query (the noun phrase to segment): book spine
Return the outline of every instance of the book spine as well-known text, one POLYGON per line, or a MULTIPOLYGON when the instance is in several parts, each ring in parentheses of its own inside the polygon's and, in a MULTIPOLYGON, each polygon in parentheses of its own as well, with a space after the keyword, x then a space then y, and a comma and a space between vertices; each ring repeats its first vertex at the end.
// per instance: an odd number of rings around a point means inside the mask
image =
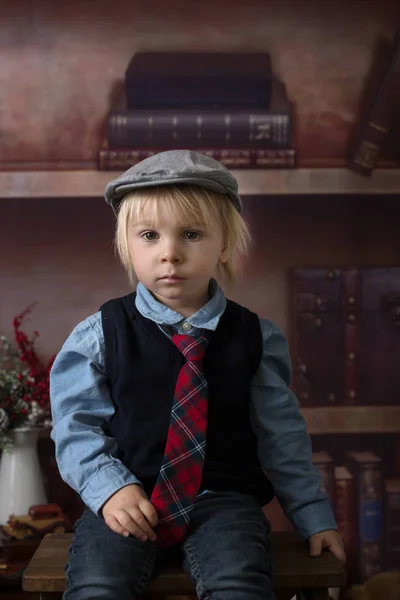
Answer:
POLYGON ((215 105, 232 106, 268 106, 272 77, 271 55, 267 52, 239 52, 235 53, 205 52, 139 52, 133 55, 126 69, 124 82, 129 107, 150 107, 209 106, 215 105))
POLYGON ((381 469, 380 465, 366 463, 361 466, 358 482, 358 497, 359 547, 359 575, 363 583, 365 581, 375 574, 380 572, 382 568, 382 538, 383 534, 382 519, 383 513, 382 480, 381 469))
POLYGON ((332 509, 334 512, 335 498, 335 487, 334 466, 333 459, 328 462, 320 462, 317 460, 313 459, 315 466, 317 466, 321 474, 322 480, 321 490, 328 498, 331 504, 332 509))
POLYGON ((286 148, 292 146, 291 132, 292 128, 291 115, 256 111, 235 111, 231 112, 220 110, 200 112, 180 109, 175 111, 168 110, 148 111, 114 111, 109 114, 107 121, 107 140, 110 148, 148 148, 161 147, 178 148, 194 146, 198 148, 216 147, 221 148, 286 148))
POLYGON ((400 479, 390 481, 391 485, 385 485, 385 519, 384 532, 385 548, 385 559, 384 566, 385 570, 398 569, 400 565, 400 479))
POLYGON ((391 123, 393 113, 399 101, 400 73, 400 29, 395 38, 390 61, 372 98, 368 109, 361 121, 358 133, 352 148, 348 163, 349 168, 364 175, 370 175, 375 166, 380 154, 382 146, 387 136, 391 123))
POLYGON ((343 269, 342 276, 342 306, 346 313, 344 328, 345 360, 344 364, 345 374, 345 394, 342 403, 348 405, 360 404, 359 383, 359 364, 360 358, 359 354, 360 342, 361 300, 362 296, 361 291, 361 273, 359 269, 343 269))
MULTIPOLYGON (((228 168, 237 169, 263 169, 294 168, 296 165, 296 155, 294 149, 229 149, 207 148, 205 149, 195 149, 200 152, 209 156, 220 162, 228 168)), ((98 153, 98 170, 123 170, 127 169, 141 161, 161 151, 161 149, 142 149, 138 150, 101 148, 98 153)))
POLYGON ((347 569, 349 573, 354 572, 356 558, 357 540, 357 532, 355 522, 355 501, 354 478, 340 478, 340 476, 335 476, 335 516, 339 532, 343 540, 347 561, 347 569))
POLYGON ((309 268, 294 268, 291 289, 292 303, 293 353, 293 388, 302 407, 339 405, 344 404, 345 386, 343 367, 343 318, 339 301, 342 283, 342 269, 311 267, 309 268), (324 347, 324 353, 320 352, 324 347))
POLYGON ((240 107, 249 107, 268 106, 270 101, 271 77, 253 78, 237 76, 233 78, 220 77, 217 83, 215 77, 199 76, 195 77, 182 74, 182 77, 174 77, 170 75, 166 77, 156 76, 152 77, 132 74, 125 80, 125 87, 128 106, 132 108, 165 108, 178 109, 184 106, 199 106, 204 107, 215 106, 228 107, 234 105, 240 107))

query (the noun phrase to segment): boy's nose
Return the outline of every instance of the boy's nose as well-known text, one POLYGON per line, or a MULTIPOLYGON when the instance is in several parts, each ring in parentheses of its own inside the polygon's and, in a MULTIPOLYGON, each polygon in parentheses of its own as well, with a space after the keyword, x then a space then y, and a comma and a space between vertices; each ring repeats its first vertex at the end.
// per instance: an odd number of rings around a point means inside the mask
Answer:
POLYGON ((164 245, 161 256, 163 262, 169 262, 175 264, 182 262, 182 253, 180 249, 178 244, 173 242, 169 242, 164 245))

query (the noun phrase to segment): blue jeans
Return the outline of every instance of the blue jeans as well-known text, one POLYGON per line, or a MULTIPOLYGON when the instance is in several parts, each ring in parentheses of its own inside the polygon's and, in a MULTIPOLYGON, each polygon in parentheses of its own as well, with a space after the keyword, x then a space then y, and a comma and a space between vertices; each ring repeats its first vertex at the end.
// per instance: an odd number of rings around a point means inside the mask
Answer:
MULTIPOLYGON (((271 559, 269 542, 270 524, 255 499, 250 496, 231 492, 206 494, 199 497, 193 510, 187 538, 179 550, 183 566, 194 582, 199 600, 275 600, 271 579, 271 559)), ((149 581, 156 576, 166 557, 154 542, 141 542, 131 536, 126 538, 112 531, 103 520, 87 509, 77 522, 66 569, 67 589, 62 600, 98 600, 105 599, 132 600, 140 597, 149 581)))

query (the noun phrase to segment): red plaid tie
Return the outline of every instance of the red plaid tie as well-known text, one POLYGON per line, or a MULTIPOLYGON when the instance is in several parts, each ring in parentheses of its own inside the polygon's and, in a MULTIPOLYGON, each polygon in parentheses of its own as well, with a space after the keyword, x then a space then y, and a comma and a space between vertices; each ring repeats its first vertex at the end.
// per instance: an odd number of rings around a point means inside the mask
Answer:
POLYGON ((187 360, 179 372, 176 385, 169 428, 163 461, 158 478, 150 500, 156 509, 159 519, 157 530, 158 542, 161 547, 165 548, 184 540, 190 519, 190 514, 196 499, 201 483, 206 443, 207 411, 207 382, 202 370, 202 359, 209 340, 201 336, 197 338, 187 335, 174 335, 171 339, 187 360))

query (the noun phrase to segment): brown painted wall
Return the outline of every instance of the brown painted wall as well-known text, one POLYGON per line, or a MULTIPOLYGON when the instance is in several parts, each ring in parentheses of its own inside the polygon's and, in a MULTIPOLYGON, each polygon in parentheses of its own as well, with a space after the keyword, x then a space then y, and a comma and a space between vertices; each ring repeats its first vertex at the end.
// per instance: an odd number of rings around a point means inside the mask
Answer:
POLYGON ((232 52, 270 50, 274 69, 286 82, 289 94, 296 106, 297 136, 300 159, 304 162, 308 158, 340 158, 345 156, 350 132, 358 115, 368 73, 381 40, 390 40, 400 19, 400 3, 396 0, 252 0, 244 2, 229 0, 175 0, 172 4, 163 1, 113 0, 54 2, 50 0, 6 0, 2 2, 0 37, 0 164, 5 168, 21 161, 44 162, 93 161, 102 137, 102 131, 114 83, 122 78, 128 62, 135 50, 159 51, 166 49, 181 51, 207 50, 232 52))

